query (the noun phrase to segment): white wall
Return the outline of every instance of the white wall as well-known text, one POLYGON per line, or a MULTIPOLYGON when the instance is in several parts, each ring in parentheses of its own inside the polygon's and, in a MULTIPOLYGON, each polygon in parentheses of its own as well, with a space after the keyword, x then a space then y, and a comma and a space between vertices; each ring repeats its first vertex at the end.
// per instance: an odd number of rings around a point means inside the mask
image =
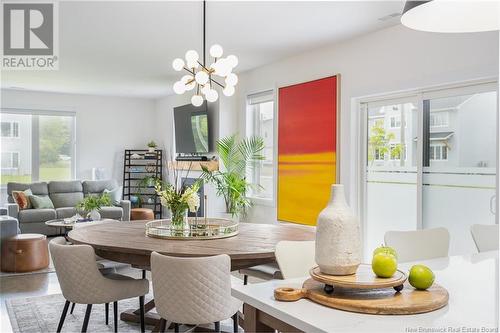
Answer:
MULTIPOLYGON (((271 64, 241 74, 238 86, 238 125, 242 132, 245 128, 245 119, 244 115, 246 95, 273 88, 307 81, 341 73, 340 154, 340 181, 346 185, 347 196, 352 207, 357 209, 358 187, 358 146, 359 126, 356 107, 353 98, 375 94, 385 93, 485 77, 496 77, 498 73, 498 32, 463 34, 444 34, 417 32, 399 25, 359 37, 348 41, 308 52, 271 64)), ((276 206, 255 205, 248 218, 253 222, 265 222, 272 223, 276 221, 276 206)))
POLYGON ((134 98, 94 96, 89 95, 50 93, 1 89, 1 95, 2 99, 1 104, 2 108, 38 109, 56 111, 74 111, 76 115, 76 179, 91 179, 91 172, 94 167, 105 168, 109 176, 121 183, 123 175, 123 149, 145 149, 147 142, 152 139, 157 141, 155 104, 153 100, 134 98))

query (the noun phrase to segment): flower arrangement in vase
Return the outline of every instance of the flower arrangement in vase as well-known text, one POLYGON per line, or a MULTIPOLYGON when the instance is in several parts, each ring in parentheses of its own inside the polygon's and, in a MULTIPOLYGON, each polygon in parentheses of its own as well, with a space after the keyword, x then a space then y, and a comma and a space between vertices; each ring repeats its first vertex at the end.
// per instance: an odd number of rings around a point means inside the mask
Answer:
MULTIPOLYGON (((178 170, 174 168, 173 171, 173 179, 171 179, 171 183, 163 183, 157 179, 155 186, 155 190, 160 199, 162 206, 167 207, 171 213, 171 226, 176 229, 183 230, 186 224, 187 209, 191 212, 196 212, 200 206, 200 199, 198 193, 200 186, 200 180, 195 182, 190 186, 186 186, 185 183, 180 181, 179 178, 178 170)), ((189 169, 185 179, 189 173, 189 169)), ((172 162, 170 165, 174 165, 172 162)))

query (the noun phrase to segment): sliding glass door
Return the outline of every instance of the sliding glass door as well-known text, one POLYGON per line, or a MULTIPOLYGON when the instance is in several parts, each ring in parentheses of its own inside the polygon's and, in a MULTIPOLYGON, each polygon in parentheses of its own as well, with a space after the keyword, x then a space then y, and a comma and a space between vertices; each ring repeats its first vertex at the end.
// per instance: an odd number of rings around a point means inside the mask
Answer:
POLYGON ((450 253, 469 253, 476 250, 470 234, 470 225, 475 224, 495 224, 494 206, 497 148, 496 140, 497 94, 495 89, 484 86, 474 90, 468 89, 457 89, 423 95, 423 150, 422 205, 423 211, 422 224, 423 228, 447 227, 451 237, 450 253))
POLYGON ((470 225, 475 224, 495 224, 496 159, 498 151, 497 142, 497 95, 495 84, 481 84, 457 88, 415 92, 396 99, 384 98, 370 100, 361 104, 366 132, 364 153, 366 162, 364 176, 363 212, 365 247, 365 255, 382 243, 385 232, 389 230, 414 230, 424 228, 446 227, 450 233, 451 239, 450 254, 473 253, 475 249, 470 233, 470 225))

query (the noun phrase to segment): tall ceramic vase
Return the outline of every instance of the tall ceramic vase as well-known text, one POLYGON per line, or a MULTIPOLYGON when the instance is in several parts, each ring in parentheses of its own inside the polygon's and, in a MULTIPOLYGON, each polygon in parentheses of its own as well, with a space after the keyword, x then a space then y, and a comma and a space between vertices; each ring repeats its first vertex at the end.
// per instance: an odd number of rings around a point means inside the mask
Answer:
POLYGON ((361 246, 360 227, 359 220, 347 204, 345 199, 344 186, 339 184, 334 184, 331 188, 331 195, 327 207, 322 210, 318 217, 316 235, 316 250, 315 259, 322 273, 332 275, 349 275, 355 273, 360 263, 361 257, 361 246))

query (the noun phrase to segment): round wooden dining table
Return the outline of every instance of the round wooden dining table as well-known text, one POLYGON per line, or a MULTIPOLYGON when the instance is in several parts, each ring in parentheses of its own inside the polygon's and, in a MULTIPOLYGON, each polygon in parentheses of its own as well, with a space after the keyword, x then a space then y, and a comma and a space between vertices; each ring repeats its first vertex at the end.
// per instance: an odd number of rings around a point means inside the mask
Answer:
MULTIPOLYGON (((68 239, 74 244, 86 244, 92 246, 98 256, 114 261, 130 264, 135 268, 150 270, 150 256, 153 251, 170 256, 189 257, 209 256, 223 254, 229 255, 231 259, 231 270, 233 271, 258 265, 275 262, 275 245, 281 241, 306 241, 315 239, 315 228, 287 223, 273 224, 239 223, 239 232, 235 237, 205 240, 181 240, 152 238, 145 235, 145 221, 124 222, 115 221, 74 229, 68 233, 68 239)), ((129 310, 121 313, 121 320, 138 322, 138 310, 129 310)), ((159 317, 155 314, 147 314, 146 319, 146 324, 155 324, 159 323, 159 317)), ((154 308, 154 299, 145 305, 146 312, 154 308)))

